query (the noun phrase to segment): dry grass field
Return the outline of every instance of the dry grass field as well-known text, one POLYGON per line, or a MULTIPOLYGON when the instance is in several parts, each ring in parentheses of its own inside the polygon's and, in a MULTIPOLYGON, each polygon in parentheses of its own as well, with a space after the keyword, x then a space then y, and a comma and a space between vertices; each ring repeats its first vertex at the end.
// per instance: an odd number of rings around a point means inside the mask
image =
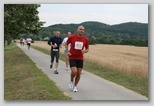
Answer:
MULTIPOLYGON (((87 54, 83 55, 85 56, 85 60, 88 61, 99 64, 100 65, 104 67, 123 72, 128 74, 142 77, 147 78, 148 78, 148 47, 137 47, 133 46, 117 45, 112 45, 98 44, 96 45, 90 45, 90 50, 87 54)), ((46 43, 48 42, 39 41, 35 41, 32 45, 44 48, 45 49, 50 50, 50 46, 46 43)), ((61 49, 61 53, 63 53, 64 47, 61 49)))

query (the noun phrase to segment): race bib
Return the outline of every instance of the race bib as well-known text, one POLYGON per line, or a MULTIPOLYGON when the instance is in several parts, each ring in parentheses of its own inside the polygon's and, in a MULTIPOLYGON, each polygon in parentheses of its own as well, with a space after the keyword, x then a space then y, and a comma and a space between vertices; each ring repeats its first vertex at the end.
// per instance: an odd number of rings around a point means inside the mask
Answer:
POLYGON ((83 42, 76 41, 75 44, 75 49, 80 50, 83 48, 83 42))
POLYGON ((53 49, 53 51, 58 51, 58 49, 53 49))

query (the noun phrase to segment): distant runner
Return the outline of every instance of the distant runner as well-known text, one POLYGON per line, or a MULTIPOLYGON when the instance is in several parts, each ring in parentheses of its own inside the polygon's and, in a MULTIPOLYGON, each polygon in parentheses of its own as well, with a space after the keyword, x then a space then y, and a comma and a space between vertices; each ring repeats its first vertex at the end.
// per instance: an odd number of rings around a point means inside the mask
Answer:
POLYGON ((28 45, 28 51, 30 48, 32 39, 29 37, 26 39, 27 47, 28 45))

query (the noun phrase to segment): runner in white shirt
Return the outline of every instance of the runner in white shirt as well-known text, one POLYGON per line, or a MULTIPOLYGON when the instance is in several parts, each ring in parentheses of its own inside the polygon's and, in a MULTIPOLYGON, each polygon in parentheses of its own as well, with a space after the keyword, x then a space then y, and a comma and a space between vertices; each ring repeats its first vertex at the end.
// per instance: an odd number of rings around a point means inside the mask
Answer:
MULTIPOLYGON (((68 71, 69 59, 66 53, 66 47, 64 51, 64 52, 66 59, 65 64, 66 62, 66 71, 68 71)), ((64 38, 63 43, 62 41, 63 46, 65 46, 68 38, 71 34, 71 32, 68 32, 67 35, 68 36, 64 38)), ((68 52, 70 49, 70 43, 68 46, 68 52)))
POLYGON ((29 51, 30 47, 32 39, 31 38, 27 38, 26 40, 28 48, 29 51))

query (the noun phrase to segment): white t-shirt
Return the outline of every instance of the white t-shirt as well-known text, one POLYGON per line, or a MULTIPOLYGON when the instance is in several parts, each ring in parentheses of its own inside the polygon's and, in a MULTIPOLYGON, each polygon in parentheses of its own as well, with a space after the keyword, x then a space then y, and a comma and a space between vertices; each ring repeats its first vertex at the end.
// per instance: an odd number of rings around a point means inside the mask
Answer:
MULTIPOLYGON (((68 37, 65 37, 62 43, 62 44, 66 44, 66 43, 68 39, 68 37)), ((69 46, 72 44, 68 44, 68 51, 69 51, 71 47, 69 46)))
POLYGON ((27 41, 28 44, 29 42, 31 44, 32 39, 31 38, 27 38, 26 42, 27 41))

